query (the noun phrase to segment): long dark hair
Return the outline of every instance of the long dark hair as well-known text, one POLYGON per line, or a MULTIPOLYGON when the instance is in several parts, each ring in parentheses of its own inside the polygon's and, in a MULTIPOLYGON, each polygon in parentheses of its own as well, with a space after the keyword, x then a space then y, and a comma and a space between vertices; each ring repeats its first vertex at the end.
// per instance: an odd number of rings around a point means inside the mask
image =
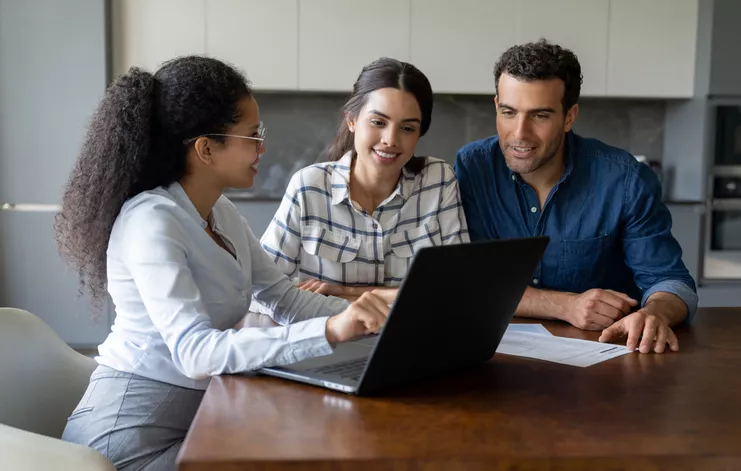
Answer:
MULTIPOLYGON (((412 94, 416 99, 420 108, 422 116, 420 130, 420 137, 425 135, 430 126, 433 104, 433 92, 428 79, 421 71, 411 64, 390 58, 381 58, 364 67, 354 84, 352 93, 343 107, 339 122, 337 135, 326 151, 328 161, 335 161, 341 159, 349 150, 355 153, 353 136, 346 124, 345 115, 356 118, 367 101, 369 93, 384 88, 395 88, 412 94)), ((406 164, 406 168, 415 173, 419 173, 425 165, 425 159, 421 157, 414 157, 406 164)))
POLYGON ((111 230, 124 202, 138 193, 177 181, 186 174, 186 139, 209 133, 223 133, 238 120, 238 101, 252 95, 250 84, 240 72, 218 60, 196 56, 187 56, 167 62, 154 75, 138 68, 132 68, 109 87, 93 116, 83 145, 70 176, 63 195, 61 212, 55 217, 54 227, 59 252, 79 274, 81 291, 86 288, 92 296, 94 314, 98 313, 106 294, 106 253, 111 230))

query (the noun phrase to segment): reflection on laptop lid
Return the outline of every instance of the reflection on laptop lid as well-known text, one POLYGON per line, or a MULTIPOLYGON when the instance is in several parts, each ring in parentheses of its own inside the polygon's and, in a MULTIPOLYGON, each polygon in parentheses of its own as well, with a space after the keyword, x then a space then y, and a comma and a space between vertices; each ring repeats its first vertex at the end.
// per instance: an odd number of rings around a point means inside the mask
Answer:
POLYGON ((503 335, 548 243, 548 237, 532 237, 423 248, 417 252, 385 325, 377 337, 338 345, 333 354, 281 367, 263 368, 261 373, 313 384, 361 395, 373 394, 395 386, 488 360, 493 356, 503 335))

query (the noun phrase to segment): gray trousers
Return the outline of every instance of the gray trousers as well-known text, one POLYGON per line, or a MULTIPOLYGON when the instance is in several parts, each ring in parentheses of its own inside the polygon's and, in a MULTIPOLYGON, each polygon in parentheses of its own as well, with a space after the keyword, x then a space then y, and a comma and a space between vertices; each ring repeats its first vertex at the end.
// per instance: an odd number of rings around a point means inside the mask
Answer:
POLYGON ((205 392, 201 390, 194 390, 156 381, 133 374, 121 372, 105 366, 98 366, 91 376, 90 383, 82 399, 68 420, 62 439, 90 447, 105 455, 119 470, 168 471, 176 469, 176 457, 205 392))

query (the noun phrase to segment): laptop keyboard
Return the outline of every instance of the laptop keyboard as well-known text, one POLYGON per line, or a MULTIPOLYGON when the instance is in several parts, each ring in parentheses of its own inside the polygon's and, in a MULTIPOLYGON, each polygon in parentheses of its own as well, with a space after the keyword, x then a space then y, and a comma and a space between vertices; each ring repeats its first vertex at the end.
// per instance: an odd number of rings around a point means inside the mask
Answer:
POLYGON ((350 379, 357 381, 360 379, 368 359, 369 358, 361 358, 359 359, 351 360, 321 367, 311 370, 314 372, 322 374, 330 374, 337 375, 343 378, 350 379))

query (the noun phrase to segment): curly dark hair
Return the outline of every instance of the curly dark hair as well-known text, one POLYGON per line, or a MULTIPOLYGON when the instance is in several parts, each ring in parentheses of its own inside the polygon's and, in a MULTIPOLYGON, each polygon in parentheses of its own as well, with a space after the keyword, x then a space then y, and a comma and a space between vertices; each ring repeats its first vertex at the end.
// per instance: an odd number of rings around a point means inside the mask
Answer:
POLYGON ((77 271, 80 279, 80 292, 87 288, 93 302, 93 313, 97 314, 107 293, 106 254, 111 230, 124 202, 138 193, 178 181, 186 174, 186 139, 209 133, 222 133, 239 120, 238 101, 252 94, 250 84, 240 72, 219 60, 197 56, 186 56, 167 62, 153 74, 135 67, 115 80, 107 90, 92 118, 82 147, 64 191, 61 211, 54 220, 54 227, 58 249, 63 258, 77 271))
POLYGON ((544 39, 538 41, 514 46, 503 53, 494 67, 495 84, 497 89, 500 77, 504 73, 523 81, 530 81, 557 78, 564 82, 565 88, 562 103, 564 114, 577 103, 580 95, 582 80, 581 68, 577 56, 570 50, 551 43, 544 39))
MULTIPOLYGON (((327 151, 327 160, 334 161, 341 159, 347 152, 354 149, 354 138, 345 121, 345 114, 356 118, 367 101, 369 93, 384 88, 394 88, 411 93, 416 99, 421 111, 420 137, 425 135, 430 126, 431 122, 433 103, 433 93, 429 80, 421 71, 411 64, 394 59, 383 57, 365 66, 354 84, 352 92, 342 109, 339 119, 339 123, 337 135, 327 151)), ((406 168, 414 173, 419 173, 425 165, 425 159, 421 157, 414 157, 406 164, 406 168)))

